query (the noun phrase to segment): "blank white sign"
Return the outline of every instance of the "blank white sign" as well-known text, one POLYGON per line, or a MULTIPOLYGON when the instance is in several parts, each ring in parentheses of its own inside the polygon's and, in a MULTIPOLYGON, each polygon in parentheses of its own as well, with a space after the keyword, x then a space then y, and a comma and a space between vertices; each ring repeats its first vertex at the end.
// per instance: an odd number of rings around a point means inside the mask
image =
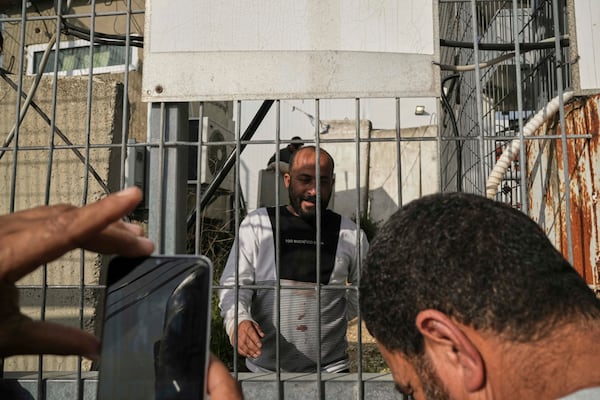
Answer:
POLYGON ((438 72, 432 62, 438 59, 437 26, 437 0, 431 0, 223 0, 147 0, 143 89, 144 99, 150 101, 173 101, 321 97, 327 98, 393 96, 436 96, 439 86, 438 72))

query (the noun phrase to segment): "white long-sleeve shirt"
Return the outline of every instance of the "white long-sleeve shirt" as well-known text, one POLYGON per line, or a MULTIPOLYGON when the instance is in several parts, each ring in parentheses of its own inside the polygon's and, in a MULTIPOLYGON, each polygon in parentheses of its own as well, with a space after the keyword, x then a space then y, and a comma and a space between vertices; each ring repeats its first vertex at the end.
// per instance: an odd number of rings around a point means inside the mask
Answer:
MULTIPOLYGON (((349 219, 329 210, 323 211, 321 237, 321 297, 320 312, 321 340, 317 334, 319 316, 316 285, 316 229, 297 216, 293 216, 283 205, 280 209, 280 315, 280 370, 290 372, 315 372, 319 345, 321 349, 321 366, 324 371, 335 372, 348 368, 346 334, 347 322, 356 316, 358 307, 356 290, 346 289, 348 284, 355 284, 358 278, 359 255, 356 225, 349 219), (330 288, 336 284, 341 288, 330 288)), ((235 271, 239 263, 238 324, 245 320, 252 320, 257 322, 266 335, 262 340, 261 356, 256 359, 247 359, 248 368, 254 372, 276 370, 275 351, 277 316, 276 298, 277 270, 275 260, 275 241, 273 232, 275 224, 275 208, 261 208, 250 213, 241 223, 239 233, 239 261, 236 262, 236 241, 231 251, 221 278, 221 285, 236 286, 235 271), (244 288, 248 285, 260 285, 262 288, 244 288)), ((223 289, 219 291, 221 314, 224 319, 227 333, 231 339, 235 331, 235 289, 223 289)), ((361 231, 361 256, 365 257, 368 247, 367 236, 361 231)))

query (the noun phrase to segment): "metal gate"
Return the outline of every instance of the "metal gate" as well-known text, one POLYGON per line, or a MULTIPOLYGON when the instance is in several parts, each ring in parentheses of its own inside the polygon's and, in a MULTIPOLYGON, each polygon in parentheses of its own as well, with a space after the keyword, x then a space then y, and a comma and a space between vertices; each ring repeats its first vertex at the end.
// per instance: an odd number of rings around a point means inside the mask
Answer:
MULTIPOLYGON (((537 221, 593 289, 599 289, 598 210, 598 90, 581 84, 584 69, 577 52, 584 54, 574 23, 577 14, 574 0, 433 0, 439 54, 435 60, 437 86, 433 96, 351 96, 333 93, 329 98, 218 98, 202 102, 143 102, 145 4, 142 0, 65 2, 0 0, 0 175, 0 211, 4 214, 38 205, 65 202, 83 205, 126 186, 138 185, 145 191, 145 203, 130 217, 145 227, 161 253, 192 253, 209 255, 220 272, 244 214, 262 204, 284 204, 276 174, 269 185, 265 171, 268 158, 296 136, 331 153, 336 161, 336 185, 331 208, 354 219, 369 234, 399 206, 423 195, 440 191, 461 191, 483 194, 519 208, 537 221)), ((266 382, 244 371, 243 363, 232 351, 218 317, 213 323, 213 350, 243 382, 247 397, 284 398, 292 386, 309 398, 398 398, 387 370, 366 330, 355 320, 350 325, 351 373, 342 379, 318 372, 301 378, 278 373, 266 382)), ((102 299, 106 259, 87 252, 73 252, 19 282, 23 310, 34 318, 51 320, 99 333, 98 306, 102 299)), ((3 363, 4 378, 15 378, 35 399, 95 398, 96 365, 77 357, 40 356, 7 358, 3 363)))

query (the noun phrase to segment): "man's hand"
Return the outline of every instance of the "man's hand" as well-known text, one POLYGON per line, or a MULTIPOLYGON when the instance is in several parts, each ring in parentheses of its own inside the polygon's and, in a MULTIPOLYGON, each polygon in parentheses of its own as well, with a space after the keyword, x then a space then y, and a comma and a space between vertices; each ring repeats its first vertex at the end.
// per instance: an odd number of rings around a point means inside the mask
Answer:
POLYGON ((18 293, 15 282, 40 266, 61 256, 68 251, 79 248, 101 253, 113 253, 134 257, 150 255, 154 249, 154 245, 149 239, 142 237, 142 229, 138 226, 120 220, 134 209, 143 196, 138 188, 130 188, 109 196, 95 203, 82 207, 68 205, 46 206, 18 212, 0 217, 0 356, 7 356, 19 354, 78 354, 94 359, 99 355, 99 340, 95 336, 77 329, 48 322, 33 321, 19 311, 18 293))
POLYGON ((238 324, 238 353, 243 356, 252 358, 256 358, 260 356, 262 344, 260 339, 264 337, 264 333, 256 322, 249 320, 244 320, 238 324))

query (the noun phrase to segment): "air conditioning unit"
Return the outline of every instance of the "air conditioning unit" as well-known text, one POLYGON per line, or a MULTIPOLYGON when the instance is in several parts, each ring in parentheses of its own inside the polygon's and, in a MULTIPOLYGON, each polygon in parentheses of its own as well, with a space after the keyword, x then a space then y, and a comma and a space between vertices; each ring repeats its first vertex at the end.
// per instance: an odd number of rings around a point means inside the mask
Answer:
MULTIPOLYGON (((210 184, 217 175, 219 171, 223 169, 226 161, 235 148, 235 137, 233 131, 233 121, 228 121, 229 126, 225 126, 207 117, 203 117, 202 142, 202 152, 200 174, 199 180, 201 184, 206 185, 210 184)), ((188 174, 189 180, 196 180, 197 176, 197 146, 191 146, 189 154, 189 164, 188 174)), ((232 167, 228 174, 219 186, 221 190, 234 191, 235 179, 234 168, 232 167)), ((189 134, 191 142, 198 140, 198 133, 199 119, 191 119, 189 122, 190 129, 189 134)))
POLYGON ((514 63, 506 65, 498 65, 494 67, 491 73, 487 75, 490 78, 484 83, 483 90, 484 94, 490 98, 493 102, 493 107, 498 111, 507 113, 518 110, 517 95, 517 86, 521 85, 523 94, 522 98, 523 102, 522 107, 525 110, 535 110, 535 99, 531 95, 534 91, 534 81, 528 77, 532 75, 534 67, 530 64, 520 64, 522 82, 518 83, 516 79, 516 73, 517 67, 514 63))

